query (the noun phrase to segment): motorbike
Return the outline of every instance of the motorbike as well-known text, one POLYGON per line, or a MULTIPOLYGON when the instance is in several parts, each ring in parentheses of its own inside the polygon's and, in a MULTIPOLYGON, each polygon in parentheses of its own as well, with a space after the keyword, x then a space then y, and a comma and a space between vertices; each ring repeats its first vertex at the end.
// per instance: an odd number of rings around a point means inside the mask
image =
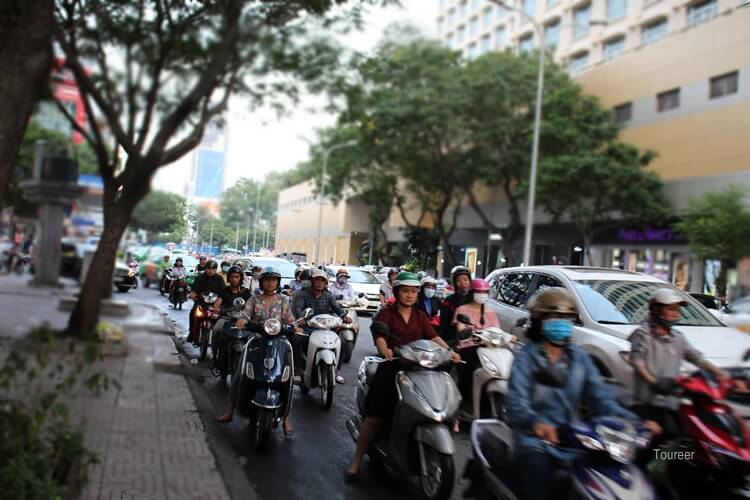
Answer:
POLYGON ((341 352, 341 356, 339 360, 339 367, 342 362, 348 364, 351 360, 352 355, 358 338, 359 330, 359 321, 357 311, 353 308, 361 306, 361 301, 364 300, 366 308, 366 299, 363 299, 365 294, 360 294, 359 299, 352 301, 344 300, 342 295, 335 296, 339 305, 347 310, 347 316, 351 319, 351 323, 347 324, 342 324, 338 331, 342 343, 341 352))
POLYGON ((211 339, 212 341, 213 361, 212 374, 228 384, 228 377, 234 373, 245 344, 250 335, 250 331, 245 329, 239 329, 234 326, 236 322, 242 315, 242 310, 245 305, 245 300, 240 297, 233 300, 231 309, 222 309, 219 319, 226 320, 221 331, 220 335, 226 338, 226 342, 213 343, 213 334, 211 339))
POLYGON ((187 290, 188 290, 186 281, 183 279, 179 279, 174 281, 170 294, 169 299, 175 309, 182 309, 182 305, 187 299, 187 290))
MULTIPOLYGON (((341 318, 331 315, 323 314, 310 317, 307 323, 310 329, 307 351, 302 353, 302 364, 304 370, 300 387, 301 391, 306 395, 311 389, 320 388, 321 405, 328 411, 332 407, 334 389, 336 385, 336 370, 341 351, 341 340, 337 333, 343 322, 341 318)), ((309 314, 307 309, 304 314, 309 314)))
POLYGON ((254 446, 258 449, 266 448, 272 428, 278 427, 290 410, 294 373, 293 348, 287 337, 294 335, 294 324, 284 326, 280 320, 273 318, 265 321, 259 331, 250 334, 241 354, 242 369, 238 397, 237 408, 241 414, 249 419, 249 428, 254 446))
MULTIPOLYGON (((553 480, 556 498, 615 499, 650 500, 656 498, 654 488, 645 474, 632 463, 637 451, 649 444, 651 432, 642 425, 616 417, 598 417, 589 421, 558 427, 559 447, 543 441, 543 445, 558 467, 554 478, 540 478, 540 480, 553 480)), ((470 483, 464 494, 464 498, 520 500, 511 488, 513 441, 512 431, 505 422, 494 419, 479 419, 472 423, 470 440, 473 458, 468 462, 464 474, 470 483)))
MULTIPOLYGON (((451 362, 451 352, 428 340, 418 340, 395 349, 395 358, 405 366, 398 374, 396 380, 399 397, 389 429, 380 432, 368 454, 375 461, 381 461, 397 476, 418 476, 420 490, 423 497, 430 500, 443 500, 451 497, 455 476, 454 456, 456 448, 448 424, 452 421, 460 403, 461 396, 451 376, 440 369, 451 362)), ((354 441, 358 440, 362 423, 365 417, 365 400, 378 366, 383 359, 376 356, 366 356, 359 368, 355 389, 355 395, 358 413, 346 421, 347 429, 354 441)), ((384 324, 375 322, 372 329, 381 328, 386 335, 388 329, 384 324)))
POLYGON ((655 454, 655 460, 649 466, 656 480, 666 491, 665 495, 677 498, 750 498, 750 430, 744 420, 736 414, 726 400, 732 389, 732 380, 716 380, 711 373, 701 370, 690 375, 677 378, 676 394, 683 396, 678 412, 680 437, 655 454))
POLYGON ((200 351, 199 359, 202 361, 206 359, 207 355, 208 349, 212 342, 213 326, 219 315, 211 306, 217 300, 218 294, 211 292, 202 296, 203 301, 197 308, 195 313, 199 335, 198 340, 200 351))
POLYGON ((479 363, 473 373, 471 418, 498 418, 505 421, 505 397, 507 393, 512 364, 515 357, 515 352, 521 344, 515 340, 514 336, 496 327, 480 329, 473 325, 467 317, 461 314, 456 318, 459 322, 473 326, 475 330, 470 330, 469 338, 460 340, 456 348, 459 352, 464 349, 471 348, 477 348, 477 356, 479 363))
POLYGON ((159 290, 161 295, 164 296, 170 289, 172 281, 172 274, 171 269, 166 269, 162 271, 162 275, 160 281, 160 285, 159 290))

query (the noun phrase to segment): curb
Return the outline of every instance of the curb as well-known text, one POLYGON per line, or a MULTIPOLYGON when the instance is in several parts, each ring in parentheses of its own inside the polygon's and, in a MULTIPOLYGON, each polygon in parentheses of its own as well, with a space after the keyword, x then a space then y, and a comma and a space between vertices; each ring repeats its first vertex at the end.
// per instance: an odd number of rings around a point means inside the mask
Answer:
POLYGON ((231 443, 222 430, 222 426, 214 418, 214 407, 205 389, 200 381, 200 377, 194 373, 188 355, 184 349, 184 343, 178 339, 178 328, 174 328, 174 334, 172 339, 179 354, 179 358, 183 366, 185 376, 207 436, 212 438, 209 442, 209 446, 214 454, 221 475, 230 497, 239 500, 261 500, 247 478, 231 443))

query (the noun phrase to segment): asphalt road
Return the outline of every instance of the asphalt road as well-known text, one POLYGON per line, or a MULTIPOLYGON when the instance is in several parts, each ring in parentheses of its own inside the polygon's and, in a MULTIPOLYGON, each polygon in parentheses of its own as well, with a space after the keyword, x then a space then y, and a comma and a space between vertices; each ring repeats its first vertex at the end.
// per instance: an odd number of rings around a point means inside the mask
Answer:
MULTIPOLYGON (((259 496, 264 500, 279 499, 299 500, 335 499, 358 500, 387 498, 391 500, 415 499, 414 483, 393 477, 381 467, 371 465, 366 461, 358 481, 353 484, 345 482, 343 472, 353 456, 354 444, 345 426, 346 419, 355 412, 354 383, 358 366, 365 355, 374 353, 374 346, 369 332, 370 318, 360 317, 360 335, 350 364, 343 366, 341 373, 347 382, 335 388, 333 409, 325 411, 320 404, 319 390, 313 390, 306 396, 295 386, 292 414, 295 439, 285 439, 281 428, 274 430, 268 450, 257 452, 250 446, 250 437, 246 430, 248 421, 237 413, 233 421, 223 426, 246 474, 259 496)), ((187 318, 192 303, 183 304, 183 310, 174 310, 154 288, 148 289, 139 288, 126 294, 117 294, 118 298, 126 298, 156 305, 173 319, 187 332, 187 318)), ((207 363, 193 362, 192 366, 202 378, 204 387, 213 403, 216 415, 221 415, 227 407, 228 387, 211 375, 207 363)), ((452 498, 460 498, 465 486, 460 477, 469 453, 468 436, 465 430, 455 436, 458 453, 455 461, 457 481, 452 498)), ((187 347, 188 354, 197 357, 197 350, 187 347)))

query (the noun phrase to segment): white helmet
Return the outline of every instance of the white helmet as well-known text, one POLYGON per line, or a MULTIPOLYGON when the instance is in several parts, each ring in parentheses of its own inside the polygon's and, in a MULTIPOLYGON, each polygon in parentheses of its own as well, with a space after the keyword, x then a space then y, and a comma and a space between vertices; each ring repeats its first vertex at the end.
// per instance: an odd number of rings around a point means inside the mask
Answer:
POLYGON ((421 286, 431 285, 436 287, 437 285, 437 281, 433 278, 429 276, 426 276, 421 279, 421 286))
POLYGON ((652 304, 665 305, 675 305, 673 304, 685 305, 686 301, 684 297, 674 289, 665 287, 657 290, 651 295, 650 301, 652 304))

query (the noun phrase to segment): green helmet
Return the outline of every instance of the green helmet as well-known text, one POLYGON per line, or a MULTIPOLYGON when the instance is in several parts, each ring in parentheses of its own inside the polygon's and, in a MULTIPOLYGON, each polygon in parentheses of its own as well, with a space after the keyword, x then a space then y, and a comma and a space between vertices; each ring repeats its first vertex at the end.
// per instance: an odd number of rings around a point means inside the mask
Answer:
POLYGON ((416 274, 411 272, 403 271, 398 274, 393 284, 394 291, 398 286, 411 286, 420 287, 421 285, 420 281, 416 274))

